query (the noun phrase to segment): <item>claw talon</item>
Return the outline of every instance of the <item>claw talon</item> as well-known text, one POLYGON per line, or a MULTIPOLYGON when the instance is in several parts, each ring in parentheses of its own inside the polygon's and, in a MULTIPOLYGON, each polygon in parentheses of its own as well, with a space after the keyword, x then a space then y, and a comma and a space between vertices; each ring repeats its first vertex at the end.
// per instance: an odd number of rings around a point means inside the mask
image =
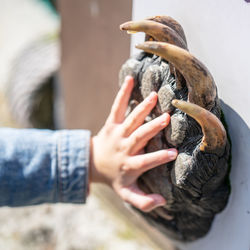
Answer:
POLYGON ((217 94, 216 87, 213 78, 207 68, 197 59, 193 56, 187 51, 174 45, 168 43, 158 42, 144 42, 144 43, 137 45, 136 48, 141 49, 149 53, 155 54, 163 58, 175 66, 181 73, 184 77, 187 83, 188 91, 189 92, 188 97, 189 101, 209 110, 213 107, 217 94))
POLYGON ((226 132, 223 125, 219 119, 213 114, 205 109, 195 104, 175 99, 175 100, 172 101, 172 105, 184 112, 186 113, 197 121, 200 125, 202 129, 203 135, 202 141, 200 146, 200 150, 206 152, 211 153, 215 153, 221 156, 224 152, 225 147, 227 139, 226 134, 226 132))
POLYGON ((143 20, 141 21, 130 21, 120 25, 120 30, 125 30, 130 33, 143 32, 152 37, 157 41, 168 42, 187 50, 187 46, 180 35, 174 30, 168 26, 165 25, 158 22, 153 21, 149 20, 143 20))

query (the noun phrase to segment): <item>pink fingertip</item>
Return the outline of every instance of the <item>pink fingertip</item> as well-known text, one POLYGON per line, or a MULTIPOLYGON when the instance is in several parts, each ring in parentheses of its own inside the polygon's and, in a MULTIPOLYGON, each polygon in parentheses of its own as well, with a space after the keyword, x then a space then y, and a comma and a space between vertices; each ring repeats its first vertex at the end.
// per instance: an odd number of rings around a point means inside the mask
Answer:
POLYGON ((166 200, 161 196, 159 196, 156 200, 157 206, 162 206, 166 205, 166 200))
POLYGON ((176 159, 178 152, 175 148, 170 148, 172 149, 168 149, 168 155, 171 160, 172 160, 176 159))
POLYGON ((154 92, 151 92, 147 98, 148 103, 149 102, 153 102, 157 96, 157 93, 153 91, 154 92))
POLYGON ((125 78, 124 82, 128 82, 134 79, 133 78, 133 77, 129 75, 128 74, 125 78))
POLYGON ((161 125, 164 127, 168 125, 169 123, 169 121, 170 117, 168 113, 163 113, 161 116, 162 121, 161 125))
POLYGON ((159 194, 151 194, 150 196, 154 201, 154 202, 157 207, 160 206, 164 206, 166 203, 166 201, 164 197, 159 194))

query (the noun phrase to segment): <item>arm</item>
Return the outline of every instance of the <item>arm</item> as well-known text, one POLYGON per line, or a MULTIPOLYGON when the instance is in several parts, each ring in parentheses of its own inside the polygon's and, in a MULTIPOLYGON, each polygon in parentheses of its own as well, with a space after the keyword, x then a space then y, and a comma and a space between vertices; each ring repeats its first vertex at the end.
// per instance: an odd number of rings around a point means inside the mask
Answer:
POLYGON ((31 129, 16 129, 2 128, 0 131, 0 205, 14 206, 35 205, 33 204, 62 202, 73 203, 81 203, 85 201, 87 191, 89 156, 89 147, 90 135, 89 131, 81 130, 69 130, 55 131, 31 129))
POLYGON ((0 129, 0 205, 17 206, 31 205, 49 202, 53 203, 57 202, 80 203, 85 202, 87 193, 88 171, 90 175, 90 182, 102 182, 112 187, 122 199, 147 212, 166 203, 165 199, 160 194, 146 194, 139 189, 136 183, 137 179, 143 172, 176 158, 177 153, 176 149, 166 149, 144 155, 143 149, 149 140, 168 125, 170 118, 168 114, 164 114, 148 123, 143 124, 145 118, 157 103, 157 94, 152 92, 150 96, 137 106, 126 119, 125 114, 133 85, 133 78, 127 77, 115 100, 110 114, 104 126, 98 134, 90 140, 90 131, 82 130, 71 130, 56 131, 29 129, 0 129), (91 160, 89 165, 89 156, 91 160))

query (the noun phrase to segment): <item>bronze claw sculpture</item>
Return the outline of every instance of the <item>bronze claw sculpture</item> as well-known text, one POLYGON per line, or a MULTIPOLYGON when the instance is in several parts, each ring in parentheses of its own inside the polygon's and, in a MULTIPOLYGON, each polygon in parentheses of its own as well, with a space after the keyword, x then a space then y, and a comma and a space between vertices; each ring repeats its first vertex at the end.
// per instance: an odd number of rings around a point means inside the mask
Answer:
POLYGON ((215 214, 223 210, 226 206, 230 191, 228 176, 229 166, 230 145, 222 121, 222 114, 215 84, 212 76, 204 64, 188 52, 185 35, 181 25, 169 16, 156 16, 140 21, 133 21, 125 23, 120 26, 121 30, 125 30, 129 33, 142 32, 146 34, 145 42, 135 47, 144 50, 140 54, 127 60, 122 67, 120 73, 120 84, 122 83, 126 75, 132 75, 135 80, 135 85, 130 102, 130 109, 132 109, 153 91, 158 92, 158 102, 156 107, 146 120, 151 120, 165 112, 171 113, 171 124, 149 142, 145 149, 146 153, 164 148, 178 147, 179 155, 175 161, 158 167, 147 172, 140 177, 138 185, 146 192, 160 193, 166 198, 167 204, 163 207, 157 208, 149 213, 141 213, 151 223, 164 233, 177 240, 188 241, 194 240, 205 235, 209 230, 215 214))

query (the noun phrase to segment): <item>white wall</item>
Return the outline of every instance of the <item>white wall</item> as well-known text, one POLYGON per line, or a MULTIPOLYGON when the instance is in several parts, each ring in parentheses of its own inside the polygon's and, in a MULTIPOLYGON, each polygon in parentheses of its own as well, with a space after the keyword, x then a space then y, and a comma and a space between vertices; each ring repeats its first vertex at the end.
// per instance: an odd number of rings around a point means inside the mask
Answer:
MULTIPOLYGON (((231 181, 232 190, 228 206, 223 212, 216 216, 212 228, 206 237, 192 243, 182 245, 181 249, 192 250, 250 250, 250 162, 250 133, 249 129, 250 119, 250 4, 242 0, 222 0, 218 1, 214 0, 209 1, 189 0, 133 0, 133 19, 137 20, 154 15, 168 15, 176 19, 184 28, 188 43, 189 50, 206 65, 212 74, 217 85, 220 98, 224 101, 223 108, 229 128, 230 136, 232 140, 232 168, 230 177, 231 181)), ((135 53, 134 44, 138 43, 143 41, 143 35, 132 35, 131 54, 135 53)))

